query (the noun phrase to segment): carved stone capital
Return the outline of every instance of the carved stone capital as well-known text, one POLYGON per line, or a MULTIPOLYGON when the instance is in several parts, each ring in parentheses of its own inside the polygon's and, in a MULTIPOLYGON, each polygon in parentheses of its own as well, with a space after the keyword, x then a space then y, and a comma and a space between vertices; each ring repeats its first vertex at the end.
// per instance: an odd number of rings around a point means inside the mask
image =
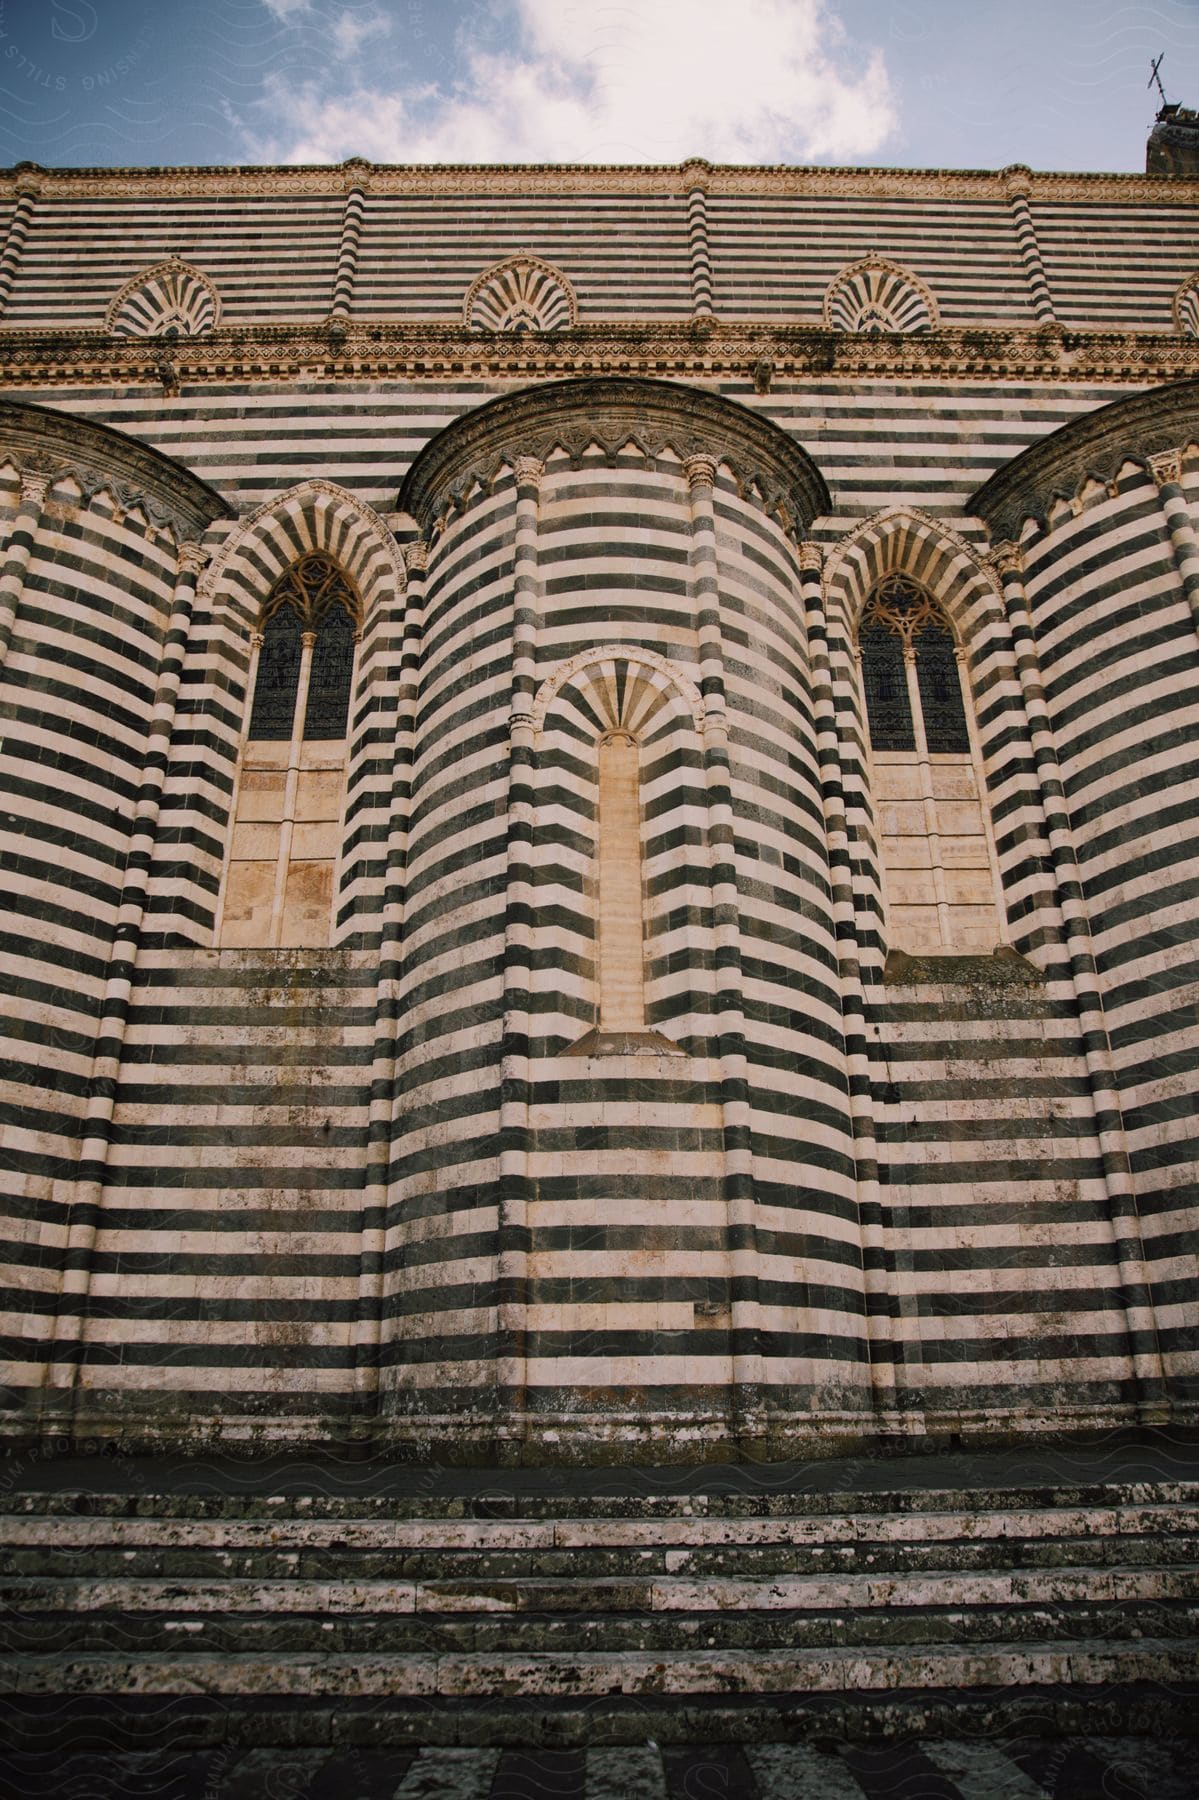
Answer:
POLYGON ((1001 172, 1001 178, 1007 199, 1022 198, 1028 199, 1032 181, 1032 170, 1024 165, 1010 165, 1001 172))
POLYGON ((527 733, 531 739, 536 729, 536 722, 534 713, 526 708, 514 708, 509 715, 508 723, 509 735, 513 737, 520 733, 527 733))
POLYGON ((544 475, 544 463, 537 457, 530 455, 518 455, 512 464, 517 487, 538 487, 544 475))
POLYGON ((1156 486, 1160 489, 1168 484, 1180 485, 1182 477, 1182 454, 1180 448, 1151 454, 1147 458, 1148 465, 1156 486))
POLYGON ((713 490, 716 477, 717 463, 714 457, 706 453, 698 453, 688 456, 683 463, 683 470, 691 491, 713 490))
POLYGON ((301 644, 303 648, 311 649, 315 647, 318 634, 314 631, 309 630, 301 633, 301 644))
POLYGON ((1011 575, 1023 575, 1025 564, 1022 550, 1016 544, 1006 541, 994 546, 988 560, 1001 580, 1011 575))
POLYGON ((798 547, 798 559, 801 572, 819 574, 823 566, 823 550, 819 545, 810 540, 802 540, 798 547))
POLYGON ((208 564, 210 553, 195 541, 185 541, 179 544, 177 552, 177 563, 180 573, 188 573, 198 576, 208 564))
POLYGON ((423 539, 419 538, 401 546, 401 554, 407 574, 423 574, 427 567, 429 551, 429 544, 423 539))
POLYGON ((713 172, 713 166, 704 158, 689 158, 680 168, 680 174, 685 188, 689 193, 697 190, 706 191, 713 172))
POLYGON ((20 501, 23 508, 41 508, 44 504, 50 488, 55 480, 57 471, 45 468, 34 468, 27 466, 20 471, 20 501))

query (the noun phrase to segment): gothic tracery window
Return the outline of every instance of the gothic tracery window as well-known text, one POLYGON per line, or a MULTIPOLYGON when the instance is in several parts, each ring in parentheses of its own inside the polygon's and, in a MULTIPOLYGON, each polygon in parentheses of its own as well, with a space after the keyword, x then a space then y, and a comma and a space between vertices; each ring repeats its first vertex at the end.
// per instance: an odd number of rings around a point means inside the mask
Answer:
POLYGON ((352 584, 334 559, 316 551, 300 558, 279 577, 264 606, 254 668, 253 697, 239 777, 236 811, 219 933, 222 945, 313 946, 328 944, 345 780, 348 720, 360 603, 352 584))
POLYGON ((869 595, 858 625, 862 678, 871 746, 872 784, 879 819, 889 946, 914 953, 967 953, 992 950, 1001 938, 996 868, 962 684, 960 654, 946 616, 929 593, 903 575, 884 578, 869 595))

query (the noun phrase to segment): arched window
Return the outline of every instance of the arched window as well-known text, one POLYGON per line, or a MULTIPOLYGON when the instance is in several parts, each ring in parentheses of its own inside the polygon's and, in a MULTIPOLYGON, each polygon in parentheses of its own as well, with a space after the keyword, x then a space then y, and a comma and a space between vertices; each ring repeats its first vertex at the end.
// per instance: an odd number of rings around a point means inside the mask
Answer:
POLYGON ((264 606, 254 669, 253 699, 240 768, 234 826, 217 940, 224 946, 316 946, 328 944, 344 790, 348 716, 360 604, 352 584, 334 560, 319 552, 299 558, 277 581, 264 606))
POLYGON ((869 595, 858 626, 862 676, 871 746, 872 783, 880 829, 889 947, 913 954, 991 952, 1002 938, 995 859, 962 687, 959 651, 945 613, 924 589, 904 576, 890 576, 869 595))

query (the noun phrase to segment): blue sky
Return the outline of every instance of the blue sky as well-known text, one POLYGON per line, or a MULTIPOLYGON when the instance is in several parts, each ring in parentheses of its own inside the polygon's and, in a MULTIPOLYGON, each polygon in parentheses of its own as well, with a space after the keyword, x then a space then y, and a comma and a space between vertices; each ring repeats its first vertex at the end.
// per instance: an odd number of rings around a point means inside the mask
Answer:
POLYGON ((1158 101, 1146 88, 1150 59, 1162 50, 1168 98, 1199 106, 1199 0, 1120 5, 1088 0, 0 0, 0 165, 28 159, 51 166, 338 161, 357 153, 378 161, 676 161, 695 153, 711 160, 994 168, 1018 161, 1039 168, 1136 170, 1158 101))

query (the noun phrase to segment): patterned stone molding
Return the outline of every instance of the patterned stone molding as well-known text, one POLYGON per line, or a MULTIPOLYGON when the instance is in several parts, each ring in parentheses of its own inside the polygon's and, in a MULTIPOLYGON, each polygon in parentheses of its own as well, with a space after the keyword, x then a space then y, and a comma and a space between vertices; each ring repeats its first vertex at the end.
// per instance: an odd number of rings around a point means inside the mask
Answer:
POLYGON ((125 510, 141 502, 152 522, 170 525, 178 537, 198 537, 214 520, 231 516, 227 503, 205 483, 166 456, 112 429, 35 406, 0 402, 0 451, 20 467, 54 472, 56 477, 74 474, 85 494, 106 488, 125 510))
POLYGON ((812 518, 831 510, 831 499, 821 475, 805 452, 773 425, 728 400, 655 382, 601 379, 549 386, 495 400, 447 428, 420 453, 405 479, 397 503, 398 510, 410 512, 427 527, 443 507, 473 483, 491 481, 503 466, 514 468, 519 455, 534 455, 544 462, 555 448, 581 458, 596 443, 614 457, 630 442, 651 459, 669 449, 681 460, 701 452, 729 465, 742 485, 757 487, 768 509, 782 505, 805 531, 812 518))
MULTIPOLYGON (((863 335, 757 321, 715 324, 709 319, 648 324, 596 323, 550 334, 485 334, 434 322, 353 322, 337 319, 335 327, 264 323, 216 330, 203 338, 172 341, 172 377, 178 386, 229 380, 482 378, 532 381, 564 376, 587 377, 615 364, 630 374, 692 380, 735 377, 757 386, 757 371, 770 367, 770 385, 812 376, 853 380, 908 378, 1131 382, 1148 385, 1199 377, 1199 340, 1173 333, 1083 333, 1044 329, 954 328, 913 334, 863 335)), ((114 338, 98 331, 0 329, 0 385, 21 388, 62 382, 103 386, 139 381, 162 386, 162 339, 114 338)))
POLYGON ((1150 459, 1199 439, 1199 381, 1191 380, 1114 402, 1070 424, 1025 450, 991 477, 974 495, 967 509, 986 521, 995 540, 1018 540, 1023 522, 1030 518, 1043 522, 1054 500, 1070 503, 1088 480, 1108 485, 1126 461, 1139 461, 1150 467, 1150 459))

